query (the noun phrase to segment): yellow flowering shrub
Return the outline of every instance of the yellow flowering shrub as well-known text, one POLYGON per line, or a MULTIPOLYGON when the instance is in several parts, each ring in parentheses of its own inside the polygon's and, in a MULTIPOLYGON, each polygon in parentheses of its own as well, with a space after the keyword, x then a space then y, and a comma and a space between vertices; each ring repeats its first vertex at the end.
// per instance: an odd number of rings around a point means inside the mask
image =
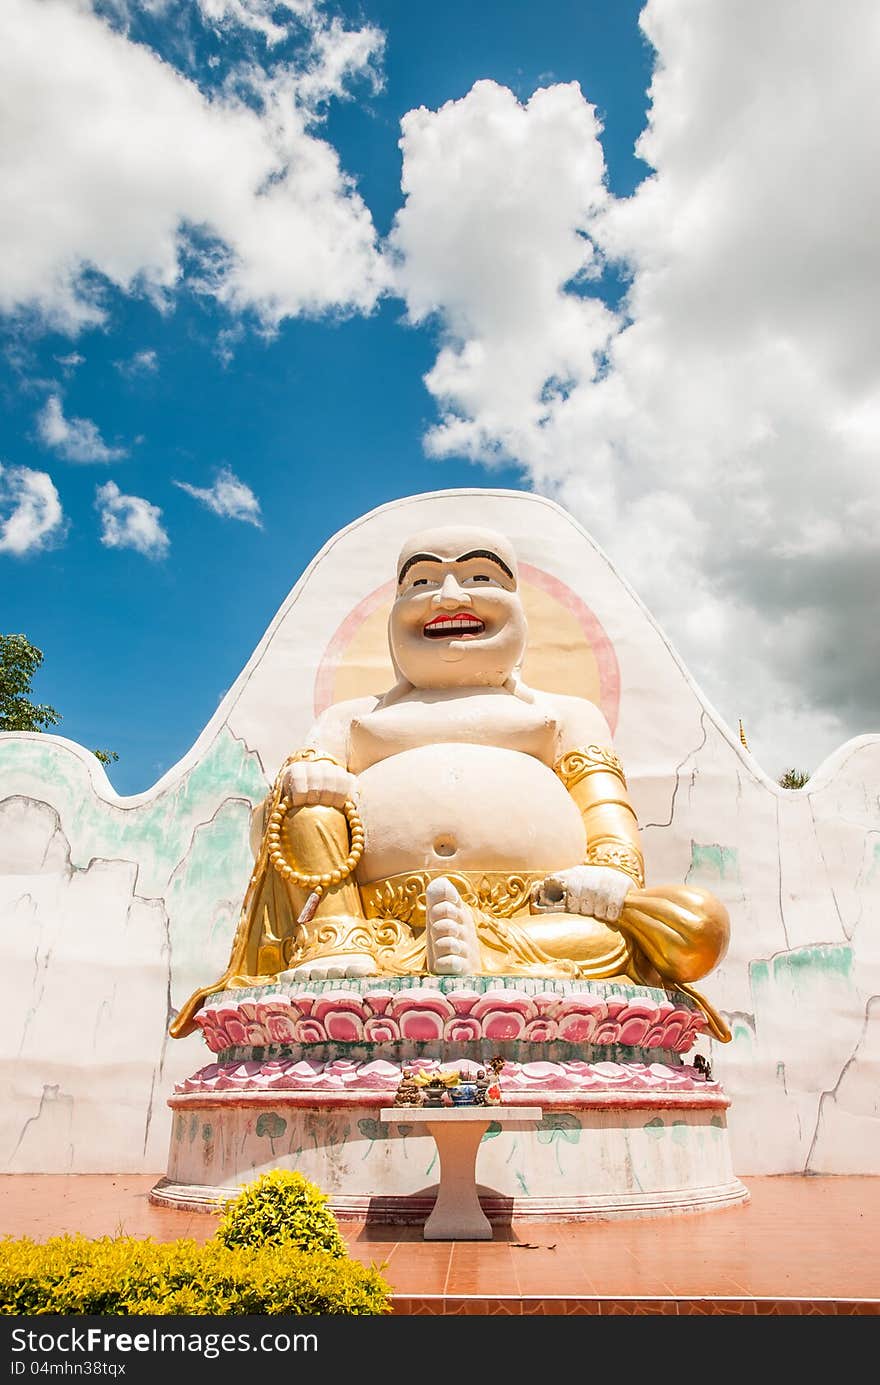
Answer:
POLYGON ((216 1233, 217 1238, 225 1247, 293 1244, 306 1251, 322 1251, 334 1257, 346 1256, 346 1248, 335 1217, 329 1206, 326 1194, 297 1171, 273 1170, 262 1175, 242 1189, 236 1198, 227 1204, 224 1217, 216 1233))
POLYGON ((289 1245, 240 1246, 228 1248, 215 1239, 202 1246, 185 1239, 164 1243, 130 1237, 90 1239, 79 1235, 53 1238, 44 1243, 8 1238, 0 1239, 0 1314, 115 1315, 375 1315, 390 1312, 390 1288, 376 1267, 365 1267, 350 1257, 302 1251, 289 1245))

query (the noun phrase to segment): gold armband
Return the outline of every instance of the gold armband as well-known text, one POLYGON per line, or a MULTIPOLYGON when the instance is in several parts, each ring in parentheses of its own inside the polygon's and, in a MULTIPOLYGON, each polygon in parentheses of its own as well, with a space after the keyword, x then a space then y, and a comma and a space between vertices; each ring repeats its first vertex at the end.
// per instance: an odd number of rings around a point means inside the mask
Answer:
POLYGON ((339 761, 327 753, 311 747, 298 750, 288 757, 285 763, 287 765, 302 761, 317 762, 324 761, 329 762, 342 768, 346 768, 339 761))
POLYGON ((280 767, 275 783, 276 802, 280 791, 282 779, 286 771, 294 764, 300 762, 328 762, 342 768, 346 767, 329 754, 311 747, 307 747, 298 750, 287 757, 280 767))
POLYGON ((565 753, 554 765, 554 770, 573 798, 581 813, 587 837, 586 864, 609 866, 627 873, 639 887, 644 887, 644 867, 636 815, 628 798, 626 781, 621 761, 611 749, 594 744, 565 753))

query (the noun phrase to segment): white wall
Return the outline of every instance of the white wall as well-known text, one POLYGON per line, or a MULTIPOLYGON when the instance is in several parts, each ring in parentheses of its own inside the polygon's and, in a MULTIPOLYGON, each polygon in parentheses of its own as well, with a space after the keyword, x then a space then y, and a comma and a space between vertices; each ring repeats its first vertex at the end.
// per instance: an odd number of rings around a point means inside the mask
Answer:
POLYGON ((165 1101, 175 1084, 209 1056, 196 1035, 178 1042, 166 1038, 169 1016, 196 986, 216 979, 225 965, 249 871, 247 820, 285 755, 300 742, 312 718, 315 677, 329 640, 353 607, 392 576, 397 550, 412 530, 449 522, 483 522, 510 535, 521 558, 564 583, 590 607, 614 645, 622 686, 616 739, 642 826, 649 882, 700 882, 724 899, 732 918, 729 955, 701 987, 732 1025, 733 1043, 710 1046, 713 1065, 732 1100, 729 1122, 736 1173, 880 1173, 880 736, 864 736, 839 748, 801 792, 785 792, 768 779, 702 696, 644 607, 577 523, 551 501, 519 492, 468 490, 419 495, 379 508, 332 538, 296 584, 230 692, 188 755, 145 794, 120 799, 92 753, 58 736, 0 734, 0 944, 7 1010, 0 1081, 0 1166, 6 1171, 162 1171, 171 1121, 165 1101))

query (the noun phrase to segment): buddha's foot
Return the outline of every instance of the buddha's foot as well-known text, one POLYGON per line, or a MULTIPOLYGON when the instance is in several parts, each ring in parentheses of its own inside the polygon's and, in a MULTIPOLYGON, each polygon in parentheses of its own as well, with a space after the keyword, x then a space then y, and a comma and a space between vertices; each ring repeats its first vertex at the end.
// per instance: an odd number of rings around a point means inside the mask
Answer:
POLYGON ((320 980, 367 977, 377 975, 377 968, 373 957, 366 953, 344 953, 305 962, 280 974, 278 980, 320 980))
POLYGON ((426 889, 426 941, 428 970, 435 975, 457 976, 478 974, 481 970, 481 959, 476 927, 472 912, 450 881, 443 876, 430 882, 426 889))

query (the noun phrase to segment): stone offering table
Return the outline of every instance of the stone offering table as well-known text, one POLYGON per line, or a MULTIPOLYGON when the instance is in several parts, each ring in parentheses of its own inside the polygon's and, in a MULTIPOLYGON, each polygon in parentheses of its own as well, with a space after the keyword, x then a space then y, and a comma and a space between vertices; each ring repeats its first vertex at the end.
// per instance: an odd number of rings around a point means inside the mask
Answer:
POLYGON ((379 1118, 391 1124, 425 1124, 437 1144, 440 1166, 440 1178, 436 1202, 424 1226, 423 1237, 429 1240, 492 1240, 492 1227, 481 1208, 476 1187, 476 1159, 481 1141, 491 1123, 505 1124, 536 1122, 542 1118, 542 1108, 537 1106, 473 1106, 456 1108, 402 1107, 382 1108, 379 1118))

